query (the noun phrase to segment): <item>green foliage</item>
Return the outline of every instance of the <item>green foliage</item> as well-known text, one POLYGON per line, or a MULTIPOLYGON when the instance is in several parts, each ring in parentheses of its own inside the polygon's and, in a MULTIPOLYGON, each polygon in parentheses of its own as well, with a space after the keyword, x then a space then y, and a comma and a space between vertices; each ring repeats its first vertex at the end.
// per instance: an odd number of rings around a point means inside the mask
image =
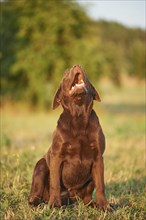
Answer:
POLYGON ((144 58, 146 58, 146 48, 140 40, 135 40, 133 43, 132 47, 130 48, 129 55, 130 60, 129 71, 130 74, 135 76, 135 75, 139 77, 140 78, 144 78, 146 73, 146 62, 144 58))
POLYGON ((2 15, 2 21, 0 25, 1 49, 0 57, 1 61, 1 88, 2 95, 5 99, 22 100, 33 105, 50 106, 55 89, 59 83, 63 73, 66 68, 71 67, 74 63, 78 63, 82 65, 88 73, 91 80, 97 80, 104 76, 108 76, 115 84, 120 85, 120 75, 125 73, 142 78, 145 76, 145 58, 144 37, 145 31, 137 29, 130 29, 116 23, 101 21, 95 22, 90 19, 82 8, 75 1, 53 0, 55 1, 29 0, 7 0, 0 3, 2 15))

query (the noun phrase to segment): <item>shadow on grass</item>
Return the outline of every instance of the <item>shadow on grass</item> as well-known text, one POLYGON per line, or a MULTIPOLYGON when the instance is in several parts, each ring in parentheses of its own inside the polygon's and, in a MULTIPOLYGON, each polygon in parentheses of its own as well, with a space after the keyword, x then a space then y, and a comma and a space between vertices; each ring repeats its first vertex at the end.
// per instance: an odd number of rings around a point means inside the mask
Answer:
POLYGON ((126 103, 128 104, 122 103, 118 104, 114 104, 106 103, 108 104, 104 104, 104 108, 110 113, 115 114, 121 114, 119 113, 126 114, 144 114, 145 112, 146 107, 145 104, 141 103, 142 104, 135 104, 131 103, 133 104, 129 103, 130 104, 126 103))
POLYGON ((136 179, 132 178, 126 181, 120 182, 112 182, 107 184, 106 187, 106 194, 108 199, 111 200, 114 205, 115 209, 122 208, 127 206, 131 207, 135 206, 135 208, 139 209, 143 208, 145 203, 144 199, 146 182, 146 177, 141 177, 140 179, 136 179))
MULTIPOLYGON (((94 209, 90 207, 84 206, 82 202, 79 201, 79 203, 74 205, 65 206, 59 209, 50 209, 47 204, 42 204, 38 207, 33 210, 34 212, 34 219, 37 220, 50 219, 55 220, 62 219, 67 220, 74 219, 96 219, 94 220, 103 219, 111 219, 115 220, 128 219, 133 220, 131 219, 136 219, 143 220, 145 215, 145 211, 144 209, 145 205, 144 200, 144 193, 145 177, 141 177, 143 178, 137 179, 132 178, 126 181, 120 182, 113 182, 109 183, 106 185, 107 197, 110 201, 112 204, 113 209, 111 213, 110 211, 104 213, 104 212, 99 211, 98 209, 94 209), (113 196, 118 202, 111 201, 113 196)), ((94 193, 94 198, 95 196, 95 191, 94 193)))

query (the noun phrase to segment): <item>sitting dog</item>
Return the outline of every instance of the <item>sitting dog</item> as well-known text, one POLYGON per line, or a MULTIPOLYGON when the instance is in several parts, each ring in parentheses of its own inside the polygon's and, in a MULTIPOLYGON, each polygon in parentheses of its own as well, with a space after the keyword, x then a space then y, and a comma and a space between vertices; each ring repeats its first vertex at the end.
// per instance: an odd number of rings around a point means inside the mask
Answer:
POLYGON ((63 79, 54 98, 53 105, 53 109, 55 109, 61 104, 63 108, 63 112, 58 120, 57 127, 54 133, 52 144, 45 156, 38 161, 34 169, 33 178, 30 195, 29 196, 29 204, 33 205, 37 205, 42 202, 48 202, 50 207, 59 207, 62 205, 66 205, 75 202, 78 197, 83 200, 84 204, 93 204, 100 208, 106 210, 108 203, 105 197, 104 180, 104 172, 103 153, 105 149, 105 138, 97 116, 93 108, 93 100, 101 101, 98 93, 89 81, 80 65, 74 65, 73 67, 65 72, 63 79), (92 199, 92 194, 94 189, 96 189, 96 204, 92 199))

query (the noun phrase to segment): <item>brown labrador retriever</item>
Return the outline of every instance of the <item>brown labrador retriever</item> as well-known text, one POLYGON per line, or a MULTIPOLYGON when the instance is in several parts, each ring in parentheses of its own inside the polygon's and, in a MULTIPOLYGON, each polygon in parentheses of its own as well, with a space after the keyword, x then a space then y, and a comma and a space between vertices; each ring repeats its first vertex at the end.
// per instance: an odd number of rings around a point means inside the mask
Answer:
POLYGON ((75 202, 78 197, 83 200, 84 204, 95 204, 101 209, 106 209, 108 205, 105 195, 104 182, 104 172, 103 153, 105 149, 105 138, 97 116, 93 108, 93 100, 101 101, 98 93, 89 81, 80 65, 74 65, 72 68, 66 71, 62 81, 54 99, 53 105, 53 109, 55 109, 61 104, 63 108, 63 112, 60 116, 53 138, 52 144, 46 155, 37 162, 34 170, 31 191, 29 197, 29 204, 36 205, 43 201, 48 202, 50 207, 60 207, 61 205, 68 204, 75 202), (96 203, 92 202, 92 193, 95 188, 96 190, 96 203))

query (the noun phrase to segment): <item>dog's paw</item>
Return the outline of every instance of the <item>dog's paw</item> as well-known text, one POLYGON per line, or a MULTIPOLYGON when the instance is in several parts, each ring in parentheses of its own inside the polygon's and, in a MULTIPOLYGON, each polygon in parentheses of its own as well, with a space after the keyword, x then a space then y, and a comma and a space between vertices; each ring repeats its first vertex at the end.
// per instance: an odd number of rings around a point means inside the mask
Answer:
POLYGON ((104 211, 111 212, 115 211, 115 209, 113 205, 109 203, 108 203, 104 210, 104 211))
POLYGON ((38 206, 42 201, 42 199, 40 197, 36 196, 30 196, 29 195, 28 200, 29 205, 34 206, 38 206))
POLYGON ((105 200, 106 201, 103 201, 98 204, 98 208, 101 210, 105 212, 105 211, 109 212, 113 212, 114 210, 114 206, 110 204, 105 200))
POLYGON ((57 198, 53 199, 50 199, 49 202, 49 207, 52 208, 60 208, 61 206, 61 200, 57 198))
POLYGON ((110 207, 110 206, 105 197, 100 197, 100 199, 98 199, 97 208, 103 211, 105 211, 109 209, 110 207))

